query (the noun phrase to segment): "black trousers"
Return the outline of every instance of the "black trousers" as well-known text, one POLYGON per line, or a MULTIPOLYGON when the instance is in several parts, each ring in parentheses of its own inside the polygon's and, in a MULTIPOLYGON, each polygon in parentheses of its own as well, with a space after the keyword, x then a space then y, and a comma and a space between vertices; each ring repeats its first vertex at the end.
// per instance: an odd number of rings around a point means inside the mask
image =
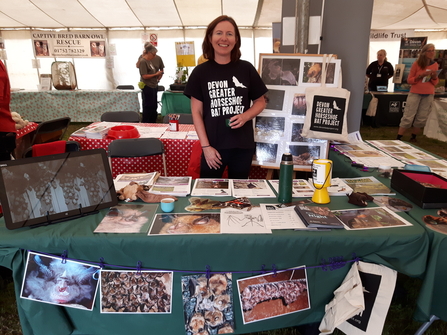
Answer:
POLYGON ((10 160, 11 154, 15 148, 16 146, 16 133, 9 132, 0 132, 0 161, 6 160, 10 160))
POLYGON ((223 150, 219 150, 222 160, 222 164, 220 168, 216 170, 209 168, 202 152, 200 178, 221 178, 226 167, 228 166, 228 179, 247 179, 249 175, 254 152, 255 152, 255 149, 227 149, 223 150))
POLYGON ((142 123, 156 123, 158 114, 157 111, 158 102, 157 101, 157 96, 158 90, 156 86, 156 88, 152 88, 148 86, 145 86, 142 91, 142 100, 143 108, 142 123))

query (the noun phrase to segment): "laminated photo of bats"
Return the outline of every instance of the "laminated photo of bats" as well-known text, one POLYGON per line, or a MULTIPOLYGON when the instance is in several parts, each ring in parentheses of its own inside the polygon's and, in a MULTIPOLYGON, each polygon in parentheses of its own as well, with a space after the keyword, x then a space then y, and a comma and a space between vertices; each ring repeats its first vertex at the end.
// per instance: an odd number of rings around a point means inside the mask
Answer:
POLYGON ((33 252, 29 252, 27 261, 25 274, 20 297, 26 299, 38 301, 46 303, 81 309, 92 310, 97 290, 100 267, 67 260, 63 261, 61 258, 51 257, 33 252))
POLYGON ((234 332, 234 327, 232 279, 232 273, 212 274, 209 279, 203 274, 198 275, 182 276, 182 292, 185 321, 185 335, 191 335, 220 334, 229 334, 234 332))
POLYGON ((293 270, 287 270, 279 272, 275 274, 271 273, 263 275, 238 280, 237 283, 240 302, 242 309, 242 316, 244 324, 250 323, 301 311, 306 310, 310 308, 310 302, 308 290, 307 276, 305 267, 301 267, 293 270))
POLYGON ((155 313, 164 314, 171 313, 173 272, 135 271, 117 271, 103 270, 101 273, 101 313, 155 313))

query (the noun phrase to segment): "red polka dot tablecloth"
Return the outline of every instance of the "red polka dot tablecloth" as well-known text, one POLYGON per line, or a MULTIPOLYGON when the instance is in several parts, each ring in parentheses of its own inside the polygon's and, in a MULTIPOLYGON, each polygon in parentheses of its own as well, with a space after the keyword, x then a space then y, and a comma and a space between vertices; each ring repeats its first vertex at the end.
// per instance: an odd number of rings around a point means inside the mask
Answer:
POLYGON ((13 155, 16 159, 21 158, 23 154, 31 145, 32 140, 34 136, 34 133, 38 126, 38 124, 33 122, 29 122, 28 125, 21 129, 16 131, 16 147, 13 153, 13 155))
MULTIPOLYGON (((183 176, 187 175, 187 170, 193 145, 196 140, 178 139, 170 139, 160 138, 164 145, 167 167, 167 172, 168 176, 183 176)), ((112 158, 112 174, 114 179, 119 174, 125 173, 150 172, 160 172, 163 176, 163 165, 161 156, 157 156, 125 158, 112 158)), ((102 148, 106 150, 113 139, 90 139, 82 137, 70 137, 69 140, 79 142, 81 146, 81 150, 88 150, 102 148)), ((266 177, 266 170, 257 166, 253 166, 250 174, 250 178, 263 179, 266 177)), ((140 127, 167 127, 167 125, 158 123, 150 124, 138 123, 140 124, 128 124, 140 127)), ((196 130, 193 125, 181 125, 179 127, 179 131, 184 132, 196 130)))

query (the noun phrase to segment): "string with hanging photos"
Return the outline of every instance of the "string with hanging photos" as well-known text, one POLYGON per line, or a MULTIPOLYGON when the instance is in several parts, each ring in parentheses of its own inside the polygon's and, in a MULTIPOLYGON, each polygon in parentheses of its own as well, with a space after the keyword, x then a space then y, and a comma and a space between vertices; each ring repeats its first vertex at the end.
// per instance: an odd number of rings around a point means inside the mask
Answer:
POLYGON ((60 256, 53 254, 30 250, 26 250, 27 252, 36 253, 49 257, 56 258, 60 258, 62 263, 66 263, 68 261, 83 263, 95 266, 99 266, 102 271, 105 267, 110 268, 141 272, 144 271, 163 272, 184 273, 204 274, 208 276, 215 274, 227 273, 240 274, 250 274, 257 273, 264 274, 270 272, 275 273, 286 270, 307 269, 316 269, 320 268, 324 271, 331 271, 339 269, 349 263, 361 261, 361 258, 357 257, 354 252, 351 260, 345 260, 343 256, 339 256, 329 257, 327 261, 324 257, 321 261, 321 264, 312 266, 301 266, 298 268, 291 268, 279 269, 276 264, 272 264, 269 272, 266 268, 265 264, 261 264, 261 270, 231 271, 232 270, 211 271, 211 265, 205 265, 205 270, 185 270, 171 269, 149 268, 143 268, 140 260, 136 261, 137 266, 123 266, 106 263, 104 257, 99 257, 99 262, 86 261, 67 257, 67 252, 65 249, 60 256))

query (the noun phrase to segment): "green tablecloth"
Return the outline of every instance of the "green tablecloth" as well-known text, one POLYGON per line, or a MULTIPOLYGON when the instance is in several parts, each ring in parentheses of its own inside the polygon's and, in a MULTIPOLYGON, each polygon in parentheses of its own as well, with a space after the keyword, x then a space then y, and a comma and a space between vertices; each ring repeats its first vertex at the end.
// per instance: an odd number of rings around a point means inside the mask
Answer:
MULTIPOLYGON (((311 309, 259 322, 243 325, 240 306, 235 284, 237 279, 259 274, 264 263, 267 271, 271 269, 273 264, 280 270, 303 265, 309 267, 320 265, 323 260, 329 261, 330 257, 342 257, 346 260, 351 260, 354 254, 365 261, 383 264, 409 276, 420 276, 424 273, 429 246, 428 238, 423 227, 414 221, 412 227, 354 231, 337 230, 320 232, 284 230, 276 231, 272 234, 193 235, 173 236, 147 236, 143 234, 92 234, 94 230, 108 210, 104 210, 95 215, 34 229, 6 230, 3 219, 0 219, 0 265, 11 268, 13 272, 19 313, 24 334, 120 334, 139 333, 164 334, 184 334, 184 327, 180 277, 188 273, 176 272, 174 276, 172 315, 121 315, 99 314, 99 294, 92 312, 57 306, 19 298, 26 259, 26 250, 61 255, 65 249, 69 258, 98 263, 102 256, 107 264, 136 267, 140 260, 144 269, 160 269, 182 271, 205 272, 208 264, 213 272, 233 272, 234 293, 234 307, 236 334, 240 334, 320 321, 324 314, 324 307, 333 297, 333 291, 339 286, 352 264, 333 271, 324 271, 320 268, 308 268, 307 273, 311 309), (249 273, 234 273, 238 271, 249 273)), ((345 197, 332 197, 329 208, 352 208, 345 197)), ((175 212, 182 211, 189 199, 183 198, 176 203, 175 212)), ((274 199, 258 199, 252 203, 270 202, 274 199)))
POLYGON ((140 104, 138 98, 139 90, 58 90, 52 90, 50 91, 20 91, 12 92, 10 105, 11 111, 17 112, 25 119, 32 121, 46 121, 64 116, 69 116, 72 122, 92 122, 99 121, 102 114, 107 111, 140 111, 140 104))
MULTIPOLYGON (((445 321, 447 321, 447 268, 446 264, 447 256, 447 235, 434 231, 426 226, 422 219, 423 215, 432 215, 437 216, 437 209, 423 209, 404 197, 398 194, 397 197, 404 199, 413 205, 413 209, 409 213, 410 217, 421 224, 425 229, 430 242, 430 248, 426 271, 423 277, 423 282, 420 290, 414 315, 415 320, 422 322, 427 322, 431 315, 435 315, 445 321)), ((335 175, 340 177, 351 178, 374 174, 374 172, 363 172, 361 169, 350 167, 350 160, 341 154, 331 151, 329 157, 333 162, 335 175)), ((378 177, 376 172, 375 177, 385 184, 390 186, 390 180, 378 177)))
POLYGON ((183 94, 183 92, 176 92, 164 91, 162 97, 162 105, 161 114, 164 116, 168 114, 191 114, 191 110, 190 99, 183 94))

